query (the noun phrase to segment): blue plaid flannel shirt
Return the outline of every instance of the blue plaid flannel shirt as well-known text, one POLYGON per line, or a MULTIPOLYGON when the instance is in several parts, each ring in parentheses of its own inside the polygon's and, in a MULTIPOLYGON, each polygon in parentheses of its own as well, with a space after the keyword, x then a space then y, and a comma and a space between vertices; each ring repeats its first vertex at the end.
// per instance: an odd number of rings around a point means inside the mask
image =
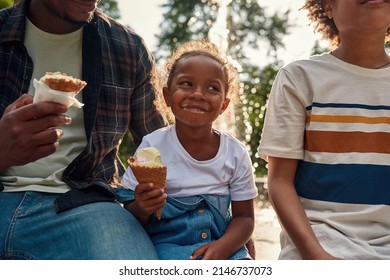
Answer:
MULTIPOLYGON (((82 79, 87 82, 87 86, 83 91, 85 129, 88 143, 85 148, 64 171, 63 179, 72 189, 57 200, 58 211, 65 210, 72 207, 95 201, 115 200, 115 194, 110 185, 116 176, 121 177, 124 171, 124 167, 117 157, 118 146, 125 133, 129 130, 136 144, 140 142, 143 136, 167 124, 153 106, 154 94, 150 82, 149 75, 154 62, 142 39, 130 29, 123 26, 106 16, 97 9, 91 22, 84 26, 83 37, 83 62, 82 79)), ((23 43, 25 30, 25 18, 30 0, 23 0, 18 5, 0 11, 0 118, 6 107, 28 90, 33 71, 33 64, 23 43)), ((0 181, 0 190, 4 188, 0 181)))

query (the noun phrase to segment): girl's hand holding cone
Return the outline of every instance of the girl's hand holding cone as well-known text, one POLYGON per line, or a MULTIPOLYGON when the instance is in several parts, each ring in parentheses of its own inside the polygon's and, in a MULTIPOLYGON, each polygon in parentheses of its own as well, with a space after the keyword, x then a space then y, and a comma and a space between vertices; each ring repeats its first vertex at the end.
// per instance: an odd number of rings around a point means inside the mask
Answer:
POLYGON ((167 195, 165 193, 165 188, 161 188, 153 183, 140 183, 135 189, 135 201, 137 208, 144 213, 137 212, 143 216, 148 216, 154 213, 159 220, 161 217, 162 208, 165 204, 167 195))
MULTIPOLYGON (((167 171, 167 167, 163 165, 161 160, 160 153, 155 147, 150 147, 137 151, 136 156, 128 158, 128 163, 135 177, 140 184, 151 183, 153 190, 159 190, 160 194, 165 192, 167 171)), ((156 217, 161 220, 162 207, 155 212, 156 217)), ((144 192, 144 189, 140 190, 144 192)))

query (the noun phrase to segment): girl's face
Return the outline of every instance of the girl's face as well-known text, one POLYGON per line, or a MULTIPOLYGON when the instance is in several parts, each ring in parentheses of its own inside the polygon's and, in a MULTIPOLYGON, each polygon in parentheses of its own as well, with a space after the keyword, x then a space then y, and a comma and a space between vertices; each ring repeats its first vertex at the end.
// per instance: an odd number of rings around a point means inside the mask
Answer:
POLYGON ((215 121, 221 113, 225 110, 229 103, 229 99, 226 98, 226 91, 227 89, 225 73, 222 65, 214 59, 204 55, 198 55, 185 57, 179 60, 173 73, 171 73, 172 77, 170 85, 164 89, 164 97, 167 104, 171 109, 175 116, 176 124, 180 123, 188 126, 195 127, 206 126, 211 127, 213 121, 215 121))
POLYGON ((340 33, 341 38, 346 36, 362 35, 369 36, 377 34, 381 36, 384 36, 390 26, 390 0, 324 0, 324 8, 328 16, 333 19, 340 33))

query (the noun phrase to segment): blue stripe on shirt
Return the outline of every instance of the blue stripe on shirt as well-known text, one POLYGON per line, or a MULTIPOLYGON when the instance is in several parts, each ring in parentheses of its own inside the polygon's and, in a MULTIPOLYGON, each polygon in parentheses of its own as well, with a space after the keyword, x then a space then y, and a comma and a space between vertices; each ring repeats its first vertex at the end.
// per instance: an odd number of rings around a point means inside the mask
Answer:
POLYGON ((337 103, 323 103, 313 102, 313 104, 309 106, 305 107, 307 108, 305 109, 309 111, 312 110, 312 107, 323 108, 356 108, 370 110, 390 110, 390 106, 380 105, 375 105, 357 104, 337 103))
POLYGON ((389 180, 390 166, 357 164, 322 164, 300 161, 298 166, 297 173, 295 180, 295 185, 299 196, 309 199, 342 203, 369 204, 381 204, 390 205, 390 185, 389 180), (351 180, 345 181, 345 178, 351 178, 351 180))

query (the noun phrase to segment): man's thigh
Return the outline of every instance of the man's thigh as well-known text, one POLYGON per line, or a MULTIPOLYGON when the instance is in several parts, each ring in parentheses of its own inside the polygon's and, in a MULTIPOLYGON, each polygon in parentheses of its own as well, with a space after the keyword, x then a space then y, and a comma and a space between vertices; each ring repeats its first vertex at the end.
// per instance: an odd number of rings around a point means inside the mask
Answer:
MULTIPOLYGON (((6 232, 0 241, 5 242, 7 251, 0 253, 7 258, 44 259, 156 259, 156 254, 154 248, 145 231, 135 218, 118 204, 110 202, 91 203, 59 213, 55 212, 54 203, 56 195, 52 194, 43 194, 32 192, 27 192, 14 210, 8 226, 1 225, 0 228, 7 228, 6 232)), ((8 215, 12 211, 8 209, 8 215)))

